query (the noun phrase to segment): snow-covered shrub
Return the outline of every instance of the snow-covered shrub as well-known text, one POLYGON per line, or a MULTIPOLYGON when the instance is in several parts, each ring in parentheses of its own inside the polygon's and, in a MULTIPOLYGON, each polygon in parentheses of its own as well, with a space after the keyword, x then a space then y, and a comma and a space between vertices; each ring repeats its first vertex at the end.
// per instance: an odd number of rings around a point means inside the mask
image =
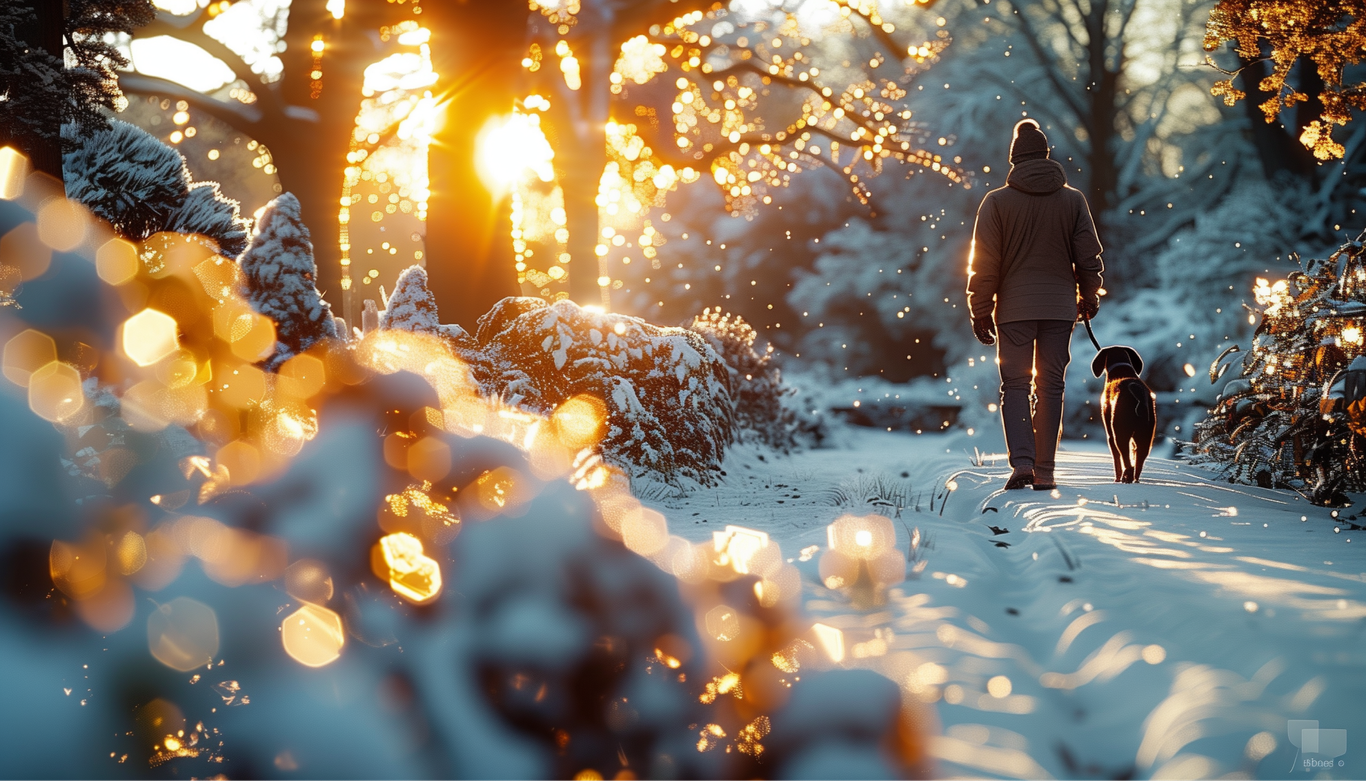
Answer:
POLYGON ((252 237, 251 243, 239 261, 244 285, 243 294, 255 311, 270 318, 275 323, 278 344, 267 365, 273 369, 323 339, 336 337, 335 323, 329 306, 316 288, 317 270, 308 229, 302 221, 299 201, 291 193, 284 193, 268 204, 252 237))
POLYGON ((63 166, 67 196, 82 203, 126 238, 140 240, 163 230, 203 235, 216 243, 218 252, 227 257, 237 257, 247 245, 247 223, 240 217, 238 204, 222 195, 214 182, 193 182, 181 154, 140 128, 118 120, 111 120, 108 128, 84 135, 73 125, 63 125, 64 154, 63 166))
POLYGON ((484 393, 503 397, 512 404, 545 414, 575 395, 589 393, 604 400, 608 411, 608 432, 601 446, 604 458, 633 474, 653 473, 709 484, 719 471, 724 451, 734 437, 734 414, 727 367, 699 334, 685 329, 655 326, 638 318, 588 311, 567 300, 548 305, 539 299, 505 298, 479 320, 477 355, 466 355, 484 393))
POLYGON ((473 341, 459 324, 441 325, 435 298, 428 288, 428 275, 423 267, 415 265, 404 270, 396 281, 394 291, 388 298, 387 307, 380 316, 379 325, 380 329, 394 329, 431 334, 449 340, 453 347, 467 349, 473 346, 473 341))
POLYGON ((1366 490, 1366 466, 1360 455, 1366 446, 1366 351, 1363 346, 1366 323, 1366 250, 1362 249, 1365 234, 1346 244, 1326 260, 1309 259, 1283 281, 1257 280, 1256 301, 1264 309, 1249 351, 1242 361, 1238 376, 1226 382, 1214 408, 1196 427, 1193 460, 1218 467, 1234 482, 1291 488, 1307 492, 1316 505, 1340 506, 1350 503, 1343 492, 1366 490))
POLYGON ((725 313, 719 308, 706 308, 701 315, 695 317, 689 329, 701 335, 726 365, 730 381, 731 394, 735 407, 735 422, 741 438, 752 437, 762 444, 786 452, 803 440, 818 439, 822 436, 820 422, 800 414, 784 401, 793 391, 782 383, 781 373, 772 361, 774 348, 769 344, 762 355, 753 347, 757 334, 740 316, 725 313))

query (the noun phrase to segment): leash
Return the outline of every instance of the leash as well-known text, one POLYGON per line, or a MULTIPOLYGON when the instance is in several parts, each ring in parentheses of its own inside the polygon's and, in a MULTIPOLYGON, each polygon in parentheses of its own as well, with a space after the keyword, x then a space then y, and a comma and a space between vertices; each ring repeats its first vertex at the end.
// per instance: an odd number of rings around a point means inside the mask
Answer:
POLYGON ((1083 317, 1083 320, 1088 337, 1098 353, 1102 350, 1102 348, 1095 336, 1091 326, 1089 317, 1083 317))

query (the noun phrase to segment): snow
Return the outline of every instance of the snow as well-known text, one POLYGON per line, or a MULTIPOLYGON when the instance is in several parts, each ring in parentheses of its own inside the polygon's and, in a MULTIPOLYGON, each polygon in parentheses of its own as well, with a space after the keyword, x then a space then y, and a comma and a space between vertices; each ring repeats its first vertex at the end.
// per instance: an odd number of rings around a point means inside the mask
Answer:
POLYGON ((846 666, 877 670, 898 683, 907 694, 934 703, 944 731, 930 747, 944 774, 1013 777, 1116 776, 1211 777, 1230 772, 1277 777, 1287 774, 1297 750, 1287 742, 1286 719, 1316 719, 1324 729, 1356 725, 1366 690, 1358 632, 1366 612, 1366 564, 1360 552, 1362 529, 1287 492, 1231 485, 1196 467, 1156 456, 1149 459, 1142 485, 1115 485, 1105 445, 1064 441, 1057 494, 1000 491, 1009 470, 1001 455, 986 455, 974 466, 973 448, 1000 449, 999 433, 916 435, 844 428, 834 431, 837 447, 782 456, 746 445, 731 450, 720 486, 683 496, 659 484, 637 493, 668 517, 671 532, 700 543, 730 523, 766 532, 804 573, 807 613, 845 633, 846 666), (893 519, 899 547, 906 551, 911 529, 922 534, 923 574, 889 590, 885 604, 865 611, 853 610, 849 596, 820 584, 817 568, 829 524, 844 513, 865 514, 876 508, 893 519))

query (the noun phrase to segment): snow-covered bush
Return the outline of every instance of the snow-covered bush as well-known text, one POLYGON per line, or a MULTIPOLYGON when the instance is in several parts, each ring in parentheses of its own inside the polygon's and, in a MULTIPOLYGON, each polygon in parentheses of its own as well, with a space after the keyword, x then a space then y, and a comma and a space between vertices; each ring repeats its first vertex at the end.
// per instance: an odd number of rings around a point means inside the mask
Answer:
POLYGON ((1310 259, 1283 281, 1257 280, 1256 302, 1264 308, 1249 352, 1243 358, 1238 376, 1226 382, 1214 408, 1196 427, 1193 460, 1220 468, 1232 482, 1291 488, 1307 492, 1316 505, 1341 506, 1351 503, 1343 492, 1366 490, 1366 466, 1359 455, 1366 446, 1366 362, 1363 333, 1366 324, 1366 251, 1362 248, 1364 235, 1346 244, 1326 260, 1310 259))
POLYGON ((238 204, 222 195, 216 182, 193 182, 181 154, 135 125, 112 119, 107 128, 85 135, 73 125, 63 125, 64 154, 63 165, 67 196, 82 203, 126 238, 140 240, 163 230, 199 234, 214 241, 219 254, 234 258, 247 247, 247 222, 240 217, 238 204))
POLYGON ((731 394, 735 407, 735 420, 741 439, 751 437, 768 446, 785 452, 803 441, 819 440, 823 435, 820 421, 802 414, 785 401, 793 391, 783 384, 780 371, 772 362, 774 348, 770 344, 761 355, 754 347, 756 332, 739 316, 725 313, 719 308, 706 308, 701 315, 695 317, 689 329, 701 335, 726 365, 730 381, 731 394))
POLYGON ((273 369, 323 339, 336 337, 335 323, 329 306, 316 288, 316 267, 308 228, 302 223, 299 201, 291 193, 284 193, 268 204, 254 232, 249 246, 239 261, 244 283, 243 295, 255 311, 270 318, 275 323, 278 344, 267 365, 273 369))
POLYGON ((428 275, 423 267, 415 265, 404 270, 397 279, 393 294, 388 297, 387 307, 379 318, 379 328, 431 334, 447 339, 456 350, 473 348, 473 341, 459 324, 441 324, 435 298, 428 288, 428 275))
POLYGON ((535 298, 505 298, 478 320, 476 354, 465 353, 484 393, 499 396, 515 405, 546 414, 575 395, 586 393, 604 399, 608 412, 608 432, 601 446, 604 458, 633 474, 656 473, 671 479, 686 478, 708 485, 719 471, 724 451, 734 437, 734 413, 727 367, 699 334, 685 329, 654 326, 638 318, 588 311, 567 300, 549 305, 535 298))

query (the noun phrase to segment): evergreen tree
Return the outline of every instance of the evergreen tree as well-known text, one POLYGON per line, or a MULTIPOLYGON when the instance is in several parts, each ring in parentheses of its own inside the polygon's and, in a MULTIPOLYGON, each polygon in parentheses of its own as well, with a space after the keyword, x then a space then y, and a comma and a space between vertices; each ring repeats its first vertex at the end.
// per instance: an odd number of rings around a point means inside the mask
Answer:
POLYGON ((300 217, 301 206, 294 194, 284 193, 268 204, 239 263, 246 287, 244 294, 255 311, 275 321, 278 341, 275 354, 268 360, 267 367, 273 370, 290 358, 306 350, 323 338, 336 338, 335 323, 329 306, 316 287, 316 269, 309 232, 300 217))
POLYGON ((424 268, 414 264, 402 272, 398 278, 393 294, 388 298, 388 305, 380 319, 380 328, 436 334, 440 329, 439 315, 434 297, 427 286, 428 276, 424 268))
POLYGON ((197 233, 215 241, 220 254, 235 258, 247 247, 247 224, 241 219, 237 203, 223 196, 214 182, 194 183, 180 153, 134 125, 113 119, 107 128, 82 137, 76 125, 63 125, 63 138, 72 145, 64 157, 67 196, 84 204, 126 238, 140 240, 160 231, 197 233))
MULTIPOLYGON (((1366 490, 1366 339, 1366 252, 1363 248, 1364 233, 1324 260, 1305 260, 1300 270, 1273 284, 1258 278, 1255 293, 1262 317, 1239 377, 1226 383, 1216 405, 1207 418, 1196 426, 1195 461, 1221 467, 1232 482, 1291 488, 1308 495, 1313 503, 1332 507, 1350 504, 1344 492, 1366 490)), ((1221 361, 1217 359, 1209 374, 1212 383, 1222 376, 1221 361)))
POLYGON ((150 0, 31 0, 27 5, 11 1, 0 4, 0 95, 4 95, 4 110, 0 112, 0 142, 15 145, 30 156, 36 167, 54 176, 62 177, 60 152, 70 148, 74 140, 61 132, 64 125, 73 125, 76 136, 86 136, 108 127, 107 112, 120 109, 125 99, 118 85, 117 71, 130 63, 113 44, 115 33, 127 33, 154 20, 155 10, 150 0))

